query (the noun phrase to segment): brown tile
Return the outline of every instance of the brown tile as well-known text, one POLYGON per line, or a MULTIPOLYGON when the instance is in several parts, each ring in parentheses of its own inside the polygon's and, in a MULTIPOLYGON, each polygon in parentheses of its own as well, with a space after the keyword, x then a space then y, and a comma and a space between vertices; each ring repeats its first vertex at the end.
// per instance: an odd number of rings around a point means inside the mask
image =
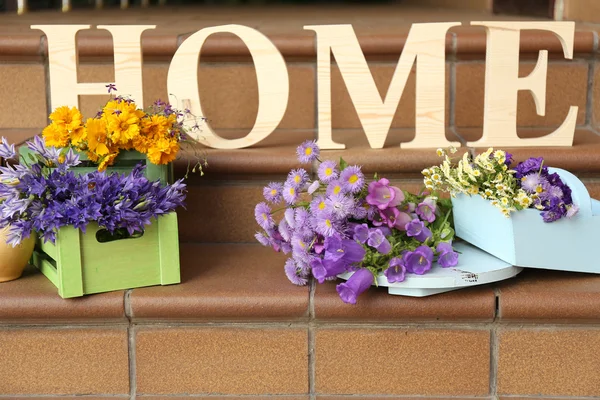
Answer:
POLYGON ((57 288, 42 274, 36 268, 28 266, 20 279, 0 284, 0 324, 7 323, 34 323, 39 324, 67 322, 99 322, 103 321, 126 322, 124 307, 124 291, 111 292, 71 299, 62 299, 58 294, 57 288))
MULTIPOLYGON (((176 172, 180 175, 185 173, 189 162, 193 164, 198 161, 198 157, 202 152, 206 157, 209 166, 205 169, 206 175, 201 181, 210 180, 211 176, 224 174, 229 177, 233 175, 244 175, 251 178, 260 176, 262 174, 269 174, 279 176, 284 179, 291 169, 301 167, 296 155, 296 147, 306 140, 311 140, 315 138, 315 134, 312 130, 299 131, 277 130, 263 141, 249 148, 227 150, 206 148, 200 145, 186 147, 186 151, 181 153, 181 158, 175 162, 176 166, 176 172)), ((239 130, 229 131, 218 130, 219 136, 229 139, 234 139, 246 136, 248 132, 239 130)))
MULTIPOLYGON (((192 397, 188 396, 174 396, 169 395, 165 396, 139 396, 140 399, 147 400, 188 400, 192 399, 205 400, 229 400, 233 397, 229 396, 196 396, 192 397)), ((311 398, 308 396, 291 396, 287 395, 281 396, 267 395, 269 396, 244 396, 244 399, 253 400, 308 400, 311 398)))
MULTIPOLYGON (((354 130, 338 129, 333 132, 333 140, 346 145, 346 150, 329 150, 321 152, 323 158, 336 160, 342 157, 350 164, 362 165, 362 170, 369 174, 377 172, 381 175, 397 173, 420 173, 422 169, 440 163, 440 159, 434 149, 409 149, 401 148, 401 143, 411 141, 415 136, 415 129, 391 129, 383 149, 370 149, 367 138, 362 130, 354 130)), ((446 131, 446 137, 452 141, 461 141, 452 131, 446 131)), ((462 156, 463 149, 459 149, 457 156, 462 156)))
POLYGON ((0 128, 33 128, 44 127, 47 122, 46 95, 46 84, 44 68, 42 64, 0 64, 0 91, 2 95, 0 99, 0 107, 3 111, 0 115, 0 128))
POLYGON ((519 275, 519 279, 511 280, 498 285, 500 292, 499 314, 502 320, 513 320, 534 321, 538 320, 557 321, 597 322, 600 317, 600 275, 554 271, 527 269, 519 275))
MULTIPOLYGON (((167 86, 167 80, 168 64, 158 63, 144 63, 142 72, 143 80, 143 106, 147 107, 157 100, 169 101, 167 86)), ((92 64, 88 63, 81 63, 78 69, 78 78, 79 82, 114 82, 114 68, 112 64, 102 63, 104 64, 96 63, 92 64)), ((80 109, 85 118, 94 117, 99 109, 109 100, 110 96, 108 95, 92 95, 80 96, 80 109)), ((138 100, 138 105, 141 105, 138 100)))
POLYGON ((373 287, 361 295, 356 306, 349 306, 341 301, 335 287, 339 282, 328 282, 317 286, 314 299, 315 318, 322 320, 349 321, 433 321, 446 320, 450 321, 467 320, 493 320, 495 311, 495 296, 492 287, 470 288, 423 298, 388 295, 387 288, 381 287, 377 288, 373 287))
POLYGON ((600 351, 600 331, 596 330, 574 329, 547 329, 542 330, 532 329, 509 329, 501 332, 499 336, 498 384, 498 393, 505 395, 539 395, 566 396, 597 396, 600 392, 600 380, 598 380, 598 371, 600 367, 600 360, 597 356, 600 351))
POLYGON ((424 7, 432 6, 437 7, 452 8, 465 9, 487 11, 492 11, 491 2, 488 0, 463 0, 459 1, 451 0, 405 0, 403 3, 407 5, 415 5, 421 7, 426 6, 424 7))
MULTIPOLYGON (((180 236, 180 240, 184 241, 207 242, 255 242, 254 234, 260 229, 254 218, 254 207, 260 202, 265 201, 262 194, 262 188, 269 182, 260 182, 246 185, 228 185, 216 184, 196 185, 188 187, 187 205, 185 210, 178 211, 180 236), (197 221, 202 221, 201 225, 197 221)), ((284 181, 286 176, 282 176, 280 181, 284 181)))
POLYGON ((14 144, 21 144, 37 135, 41 134, 43 127, 36 128, 32 128, 10 129, 12 128, 4 129, 0 129, 0 137, 6 138, 9 143, 14 144))
POLYGON ((600 127, 600 63, 595 63, 594 66, 593 82, 592 91, 592 124, 596 127, 600 127))
MULTIPOLYGON (((122 399, 130 399, 130 395, 113 395, 109 396, 87 396, 83 397, 86 400, 106 400, 117 399, 115 400, 122 399)), ((57 396, 59 397, 53 396, 50 398, 53 400, 80 400, 83 396, 77 395, 72 396, 57 396)), ((27 400, 33 398, 29 396, 11 396, 10 399, 13 400, 27 400)))
POLYGON ((289 320, 306 317, 308 313, 308 287, 299 287, 289 282, 283 271, 285 256, 258 244, 254 245, 231 244, 217 245, 181 244, 180 251, 182 280, 181 284, 159 288, 140 288, 133 291, 130 298, 133 317, 136 320, 142 319, 175 320, 179 321, 198 320, 289 320))
MULTIPOLYGON (((564 59, 563 49, 559 39, 553 33, 545 31, 527 30, 521 31, 520 42, 520 56, 523 58, 536 58, 540 50, 548 50, 550 59, 564 59)), ((485 28, 476 26, 463 26, 454 28, 450 31, 456 34, 456 51, 459 59, 474 59, 485 60, 486 48, 486 38, 485 28)), ((593 53, 594 49, 594 35, 590 30, 584 29, 580 30, 578 26, 574 36, 574 42, 573 47, 575 55, 581 55, 593 53)))
POLYGON ((0 330, 0 351, 2 358, 0 365, 0 374, 4 377, 0 382, 0 394, 129 394, 128 338, 126 329, 34 329, 12 328, 0 330))
POLYGON ((137 394, 191 394, 198 393, 241 394, 306 394, 308 390, 308 345, 307 330, 299 328, 194 328, 138 329, 136 333, 136 350, 137 394))
MULTIPOLYGON (((200 63, 198 78, 199 93, 203 108, 204 115, 213 129, 226 128, 244 128, 248 130, 254 125, 258 109, 258 91, 255 70, 251 64, 213 63, 200 63)), ((315 125, 315 74, 313 65, 287 64, 290 86, 287 109, 279 128, 312 129, 315 125)))
POLYGON ((344 329, 324 328, 316 331, 316 392, 322 394, 340 394, 433 395, 447 396, 472 395, 487 395, 489 391, 489 365, 490 333, 486 330, 461 330, 383 329, 344 329), (382 349, 393 349, 393 354, 382 349), (431 371, 444 371, 433 375, 431 371), (427 376, 427 379, 417 378, 427 376))
MULTIPOLYGON (((86 63, 81 63, 78 67, 77 74, 79 83, 111 82, 115 82, 114 65, 111 63, 96 63, 92 64, 86 63)), ((87 95, 79 97, 79 108, 84 118, 90 118, 94 117, 102 106, 110 99, 110 94, 104 95, 87 95)), ((59 104, 54 107, 60 106, 59 104)))
MULTIPOLYGON (((332 102, 332 128, 351 128, 362 129, 362 126, 338 67, 332 65, 331 78, 331 84, 332 102)), ((394 128, 415 127, 415 119, 416 67, 413 67, 406 84, 399 104, 394 117, 391 127, 394 128)), ((387 92, 395 70, 397 63, 387 64, 372 63, 370 66, 372 76, 381 97, 384 98, 387 92)), ((449 66, 446 69, 446 80, 445 97, 446 103, 445 107, 446 111, 446 125, 449 125, 449 89, 450 81, 449 66)))
POLYGON ((582 179, 582 181, 585 185, 591 198, 595 199, 600 200, 600 180, 596 179, 585 179, 586 178, 582 179))
POLYGON ((591 0, 564 0, 564 19, 568 20, 589 22, 600 23, 600 5, 597 1, 591 0))
POLYGON ((0 59, 8 61, 18 62, 18 60, 23 61, 36 61, 41 62, 42 58, 40 52, 41 48, 40 44, 41 32, 37 31, 30 31, 32 32, 27 32, 11 34, 3 34, 0 43, 0 59))
MULTIPOLYGON (((529 92, 519 91, 518 99, 517 126, 522 127, 551 126, 560 126, 564 121, 569 111, 570 106, 579 106, 577 124, 585 124, 588 67, 586 63, 578 62, 570 62, 568 63, 550 63, 548 69, 546 105, 546 116, 542 117, 537 115, 533 99, 529 92)), ((457 63, 456 68, 455 121, 457 127, 479 127, 483 125, 485 84, 484 83, 485 67, 484 63, 457 63)), ((530 73, 535 65, 531 63, 521 63, 520 76, 530 73)))
MULTIPOLYGON (((536 147, 502 148, 513 154, 515 162, 523 161, 530 157, 543 157, 545 161, 545 165, 565 169, 574 173, 595 172, 599 172, 598 155, 600 151, 600 135, 590 130, 583 128, 577 128, 575 134, 572 147, 536 147)), ((518 136, 524 138, 531 138, 543 136, 550 133, 555 129, 551 128, 537 129, 534 128, 530 129, 518 129, 518 136)), ((481 137, 482 128, 463 128, 457 131, 465 140, 473 141, 481 137)), ((484 149, 475 149, 479 152, 484 149)))
MULTIPOLYGON (((317 400, 377 400, 383 398, 379 396, 361 396, 351 395, 347 396, 333 395, 316 395, 317 400)), ((465 400, 470 399, 487 400, 490 398, 484 397, 435 397, 430 399, 441 400, 465 400)), ((412 400, 427 399, 427 397, 404 397, 403 395, 402 400, 412 400)), ((392 397, 395 398, 400 398, 398 397, 392 397)))

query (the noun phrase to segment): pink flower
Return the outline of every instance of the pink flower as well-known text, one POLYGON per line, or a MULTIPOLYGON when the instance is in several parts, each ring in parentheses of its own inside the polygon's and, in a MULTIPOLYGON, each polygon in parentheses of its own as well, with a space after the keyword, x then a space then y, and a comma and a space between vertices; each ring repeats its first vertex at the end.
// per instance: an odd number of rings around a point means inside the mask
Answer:
POLYGON ((385 210, 386 208, 398 206, 404 199, 404 193, 398 188, 393 186, 389 186, 389 180, 383 178, 378 181, 371 182, 368 187, 368 194, 366 198, 367 203, 380 209, 381 210, 385 210))

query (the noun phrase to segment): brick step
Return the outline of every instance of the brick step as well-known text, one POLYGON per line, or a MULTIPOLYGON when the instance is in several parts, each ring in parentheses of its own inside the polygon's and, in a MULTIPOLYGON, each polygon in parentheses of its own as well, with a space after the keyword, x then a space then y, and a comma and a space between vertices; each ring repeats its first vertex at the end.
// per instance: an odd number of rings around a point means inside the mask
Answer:
POLYGON ((384 289, 371 288, 354 307, 341 303, 335 291, 335 282, 299 288, 288 283, 283 272, 283 257, 257 245, 216 245, 182 244, 181 256, 183 279, 180 285, 134 289, 67 300, 60 299, 50 281, 33 269, 27 270, 23 278, 0 285, 0 351, 2 355, 0 393, 11 398, 33 395, 121 395, 125 398, 135 395, 218 395, 295 396, 299 398, 352 395, 375 396, 475 397, 489 399, 501 396, 593 397, 600 393, 597 376, 600 341, 600 276, 537 270, 529 270, 506 282, 421 298, 389 296, 384 289))

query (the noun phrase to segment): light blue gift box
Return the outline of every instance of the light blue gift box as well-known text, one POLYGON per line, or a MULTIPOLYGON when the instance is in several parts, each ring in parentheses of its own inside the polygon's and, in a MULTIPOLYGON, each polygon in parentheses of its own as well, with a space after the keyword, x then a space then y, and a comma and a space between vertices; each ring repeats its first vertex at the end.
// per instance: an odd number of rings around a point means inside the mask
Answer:
POLYGON ((556 168, 549 168, 550 173, 556 172, 571 189, 573 201, 579 208, 579 212, 571 218, 565 218, 549 223, 543 221, 539 210, 529 209, 512 212, 510 218, 505 217, 500 210, 478 195, 468 196, 461 193, 452 199, 454 220, 456 235, 466 241, 502 260, 516 266, 580 272, 600 273, 600 260, 596 255, 600 247, 600 202, 591 198, 584 184, 570 172, 556 168))

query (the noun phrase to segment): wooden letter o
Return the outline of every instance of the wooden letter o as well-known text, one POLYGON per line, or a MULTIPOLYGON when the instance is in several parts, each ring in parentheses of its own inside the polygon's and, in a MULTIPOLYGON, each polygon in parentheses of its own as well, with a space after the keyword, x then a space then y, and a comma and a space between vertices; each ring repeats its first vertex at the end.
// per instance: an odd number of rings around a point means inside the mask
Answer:
POLYGON ((249 50, 255 66, 258 86, 259 107, 255 123, 249 134, 243 138, 229 140, 218 136, 207 123, 201 123, 195 119, 187 119, 184 123, 190 134, 194 139, 209 147, 221 149, 231 149, 248 147, 262 141, 276 129, 282 119, 287 107, 289 91, 289 77, 284 59, 273 43, 265 36, 256 30, 251 28, 239 25, 224 25, 203 29, 193 34, 182 43, 176 52, 169 68, 167 80, 170 102, 174 105, 184 102, 194 116, 204 116, 198 92, 198 70, 201 48, 209 35, 223 32, 235 34, 245 43, 249 50), (198 122, 201 128, 199 132, 191 129, 198 122))

